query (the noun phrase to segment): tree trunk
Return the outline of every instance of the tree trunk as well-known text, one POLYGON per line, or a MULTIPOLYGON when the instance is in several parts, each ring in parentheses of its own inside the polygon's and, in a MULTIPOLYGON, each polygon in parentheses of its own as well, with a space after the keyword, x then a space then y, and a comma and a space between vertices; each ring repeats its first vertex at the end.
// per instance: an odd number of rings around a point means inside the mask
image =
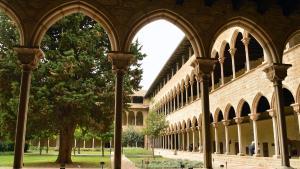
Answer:
POLYGON ((102 158, 104 155, 104 145, 102 139, 101 141, 101 145, 102 153, 102 158))
POLYGON ((60 129, 60 135, 59 140, 60 138, 59 152, 58 157, 56 161, 57 163, 64 164, 68 164, 72 163, 71 156, 73 144, 74 138, 75 126, 68 125, 64 125, 62 129, 60 129))
POLYGON ((152 150, 152 155, 155 160, 154 151, 154 138, 150 140, 152 140, 151 146, 152 150))

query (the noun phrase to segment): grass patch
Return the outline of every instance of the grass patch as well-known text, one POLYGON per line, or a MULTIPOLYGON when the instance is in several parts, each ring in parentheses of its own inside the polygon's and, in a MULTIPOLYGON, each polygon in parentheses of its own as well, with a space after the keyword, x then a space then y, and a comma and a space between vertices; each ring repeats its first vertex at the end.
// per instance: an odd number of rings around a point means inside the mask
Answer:
MULTIPOLYGON (((99 168, 99 164, 100 160, 105 162, 105 168, 110 168, 110 156, 99 157, 101 156, 99 155, 75 155, 77 156, 72 156, 73 164, 68 165, 65 167, 76 167, 76 168, 80 166, 82 169, 82 167, 89 168, 99 168)), ((52 167, 59 168, 60 165, 55 163, 55 161, 57 157, 57 155, 41 155, 29 153, 24 154, 24 166, 27 167, 52 167)), ((13 164, 13 154, 1 154, 0 157, 0 166, 3 167, 12 166, 13 164)))
POLYGON ((141 148, 127 148, 123 150, 123 151, 126 157, 134 163, 136 167, 141 168, 145 168, 146 166, 145 161, 148 161, 149 163, 147 166, 148 169, 159 168, 181 168, 181 164, 182 165, 186 168, 191 168, 189 167, 196 168, 200 168, 202 167, 202 163, 198 161, 181 160, 177 160, 165 158, 161 156, 157 155, 155 155, 155 158, 152 158, 152 152, 150 149, 148 150, 141 148))

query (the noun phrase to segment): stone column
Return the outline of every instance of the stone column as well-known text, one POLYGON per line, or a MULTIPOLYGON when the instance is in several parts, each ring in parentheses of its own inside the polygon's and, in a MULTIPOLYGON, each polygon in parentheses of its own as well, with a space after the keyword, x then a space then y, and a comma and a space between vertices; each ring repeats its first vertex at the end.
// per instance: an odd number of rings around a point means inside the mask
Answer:
POLYGON ((92 147, 94 150, 95 146, 95 138, 93 138, 92 141, 92 147))
POLYGON ((185 137, 184 128, 182 131, 182 151, 185 151, 185 137))
POLYGON ((268 110, 269 114, 272 118, 273 129, 274 143, 275 154, 272 156, 275 158, 280 158, 279 151, 278 135, 278 130, 277 130, 278 128, 276 114, 274 110, 273 109, 269 109, 271 110, 268 110))
POLYGON ((214 87, 215 80, 214 82, 214 72, 211 72, 211 76, 212 84, 212 92, 215 88, 214 87))
POLYGON ((192 130, 192 132, 193 144, 192 142, 193 147, 192 151, 195 152, 196 152, 196 147, 195 149, 196 145, 196 139, 195 135, 196 129, 194 126, 191 130, 192 130))
POLYGON ((234 118, 236 123, 237 123, 238 135, 239 152, 238 155, 240 156, 244 156, 245 154, 243 150, 242 143, 242 134, 241 125, 243 118, 241 117, 236 117, 234 118))
POLYGON ((201 132, 201 128, 199 125, 198 130, 199 134, 198 132, 199 136, 199 152, 202 153, 203 151, 203 149, 202 146, 203 148, 202 143, 202 139, 201 132))
POLYGON ((217 131, 218 127, 218 123, 216 122, 214 122, 213 125, 214 129, 215 141, 215 147, 216 149, 215 154, 220 154, 219 148, 218 133, 218 129, 217 131))
POLYGON ((181 90, 181 107, 185 106, 184 105, 183 103, 184 101, 183 97, 184 91, 183 93, 184 89, 184 88, 179 89, 181 90))
POLYGON ((193 100, 193 88, 194 80, 192 80, 190 81, 191 91, 191 101, 190 101, 192 104, 193 100))
POLYGON ((13 168, 16 169, 21 169, 23 165, 23 157, 25 140, 27 119, 28 105, 30 91, 32 70, 36 68, 38 64, 40 59, 44 56, 43 52, 38 48, 34 48, 18 47, 19 48, 14 48, 17 54, 19 62, 20 62, 22 69, 22 73, 20 89, 19 101, 17 117, 16 130, 15 136, 14 159, 13 168))
POLYGON ((249 114, 250 117, 253 122, 253 128, 254 140, 255 150, 253 156, 258 157, 260 156, 260 152, 258 151, 259 147, 258 142, 257 127, 257 121, 259 114, 249 114))
POLYGON ((180 98, 179 100, 180 90, 178 89, 176 90, 177 104, 177 109, 181 108, 180 107, 180 98))
POLYGON ((180 137, 181 133, 179 129, 178 131, 178 149, 180 152, 181 148, 181 144, 180 137))
POLYGON ((167 106, 165 105, 167 105, 165 100, 164 105, 164 113, 166 116, 167 112, 167 106))
POLYGON ((229 139, 228 126, 230 121, 228 120, 224 120, 222 121, 225 128, 225 146, 226 150, 225 154, 228 155, 230 154, 229 139))
POLYGON ((235 70, 235 60, 234 55, 235 57, 236 48, 232 48, 228 50, 230 51, 229 52, 231 56, 232 64, 233 79, 237 78, 236 77, 235 70))
POLYGON ((171 133, 170 136, 171 146, 171 150, 175 149, 174 148, 173 141, 174 136, 173 138, 173 133, 171 133))
POLYGON ((186 96, 186 104, 184 105, 188 105, 188 81, 185 86, 186 96))
POLYGON ((293 108, 296 114, 297 114, 298 120, 299 133, 300 135, 300 107, 299 103, 296 103, 291 105, 293 108))
POLYGON ((121 169, 121 150, 122 146, 121 142, 122 134, 122 121, 123 101, 123 78, 126 71, 127 70, 131 60, 133 57, 133 55, 129 53, 111 52, 109 53, 108 54, 108 58, 109 60, 112 64, 112 69, 116 76, 115 81, 115 119, 114 140, 114 169, 121 169))
POLYGON ((250 39, 249 37, 244 37, 242 40, 243 43, 245 47, 245 51, 246 61, 246 71, 248 72, 250 69, 250 65, 249 54, 248 47, 250 39))
POLYGON ((189 152, 190 138, 190 134, 189 136, 190 129, 186 129, 187 137, 186 146, 186 150, 189 152))
POLYGON ((211 147, 210 128, 210 122, 209 97, 209 88, 210 72, 212 72, 213 71, 216 60, 212 59, 200 58, 196 58, 192 65, 194 67, 195 73, 198 78, 200 82, 201 92, 201 113, 203 113, 202 130, 203 136, 202 134, 203 140, 203 153, 204 163, 203 167, 207 169, 211 169, 212 167, 211 147))
POLYGON ((268 78, 271 82, 273 82, 275 97, 275 104, 276 108, 275 109, 277 113, 278 123, 278 130, 280 147, 281 159, 281 166, 284 168, 289 168, 290 166, 289 156, 288 151, 288 143, 287 136, 286 121, 285 117, 283 101, 282 90, 282 82, 285 78, 287 75, 287 69, 292 66, 288 64, 277 64, 273 63, 263 70, 265 71, 268 78))
POLYGON ((176 110, 176 92, 174 90, 173 97, 173 112, 177 111, 176 110))
POLYGON ((221 86, 225 85, 224 84, 224 67, 223 66, 225 58, 223 57, 219 57, 219 61, 221 74, 221 86))
POLYGON ((199 84, 199 80, 196 76, 197 89, 197 99, 201 98, 200 97, 200 93, 199 84))
POLYGON ((177 140, 178 136, 177 138, 177 132, 175 130, 174 135, 174 141, 175 145, 174 148, 176 150, 178 150, 177 144, 177 140))

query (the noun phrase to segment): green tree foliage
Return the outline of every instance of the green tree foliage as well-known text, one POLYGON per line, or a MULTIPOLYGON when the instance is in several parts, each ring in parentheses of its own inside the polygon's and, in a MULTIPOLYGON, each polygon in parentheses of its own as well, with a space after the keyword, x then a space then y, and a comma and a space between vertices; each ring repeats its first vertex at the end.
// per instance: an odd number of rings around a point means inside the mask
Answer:
POLYGON ((158 137, 161 133, 162 131, 168 127, 168 123, 166 120, 164 115, 153 111, 150 111, 146 119, 146 125, 144 129, 145 136, 146 134, 151 142, 151 144, 153 155, 154 158, 154 139, 158 137))
MULTIPOLYGON (((104 29, 96 22, 90 18, 82 14, 77 13, 63 18, 52 26, 45 35, 41 45, 45 55, 38 67, 33 73, 31 92, 29 107, 27 131, 27 137, 30 138, 34 136, 45 137, 55 134, 59 134, 60 142, 59 153, 57 162, 64 163, 71 163, 71 154, 74 138, 74 134, 76 127, 83 128, 89 131, 96 131, 102 133, 107 133, 110 129, 111 124, 113 120, 114 94, 114 75, 111 70, 111 65, 107 58, 107 54, 110 50, 110 43, 107 35, 104 29)), ((0 26, 1 35, 0 39, 2 44, 5 48, 0 48, 2 56, 0 64, 0 101, 1 106, 0 125, 6 128, 5 131, 10 131, 9 137, 12 138, 15 125, 19 93, 20 69, 16 65, 17 60, 12 51, 12 46, 17 45, 16 41, 17 37, 16 32, 9 28, 13 26, 6 17, 1 21, 0 26), (2 119, 10 119, 7 121, 2 119)), ((135 58, 133 64, 129 69, 129 73, 124 77, 124 101, 128 100, 128 94, 140 88, 139 84, 141 79, 142 70, 140 66, 140 61, 146 56, 140 52, 141 47, 137 41, 131 45, 135 58)))
POLYGON ((144 138, 144 137, 143 133, 136 130, 131 126, 129 126, 124 132, 123 130, 122 137, 122 142, 123 146, 128 146, 132 147, 135 146, 142 145, 144 138))

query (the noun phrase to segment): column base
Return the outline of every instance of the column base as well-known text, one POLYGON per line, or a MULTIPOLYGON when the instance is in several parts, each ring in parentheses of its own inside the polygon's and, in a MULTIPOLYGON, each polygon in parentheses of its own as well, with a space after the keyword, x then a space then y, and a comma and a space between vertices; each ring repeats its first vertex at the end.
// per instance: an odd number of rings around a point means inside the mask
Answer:
POLYGON ((220 152, 214 152, 214 154, 220 154, 220 152))
POLYGON ((243 153, 239 153, 236 155, 241 156, 245 156, 245 154, 243 153))
POLYGON ((230 155, 230 153, 228 152, 223 153, 226 155, 230 155))
POLYGON ((276 159, 278 159, 282 156, 278 155, 273 155, 272 157, 276 159))
POLYGON ((258 154, 253 154, 253 157, 260 157, 262 155, 258 154))

